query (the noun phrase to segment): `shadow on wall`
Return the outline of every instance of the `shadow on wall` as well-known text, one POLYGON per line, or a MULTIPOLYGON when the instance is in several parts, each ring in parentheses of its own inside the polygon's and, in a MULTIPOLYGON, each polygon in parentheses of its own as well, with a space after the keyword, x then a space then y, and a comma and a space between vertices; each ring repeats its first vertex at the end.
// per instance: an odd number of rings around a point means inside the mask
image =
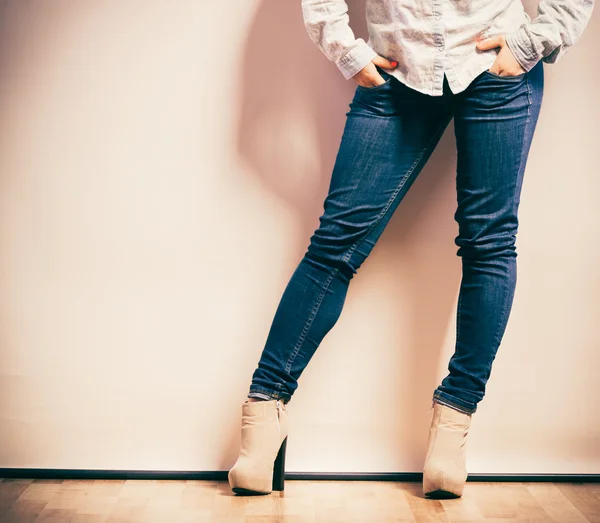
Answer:
MULTIPOLYGON (((297 213, 300 224, 296 260, 300 260, 308 246, 309 239, 318 224, 350 102, 356 85, 353 80, 346 81, 338 70, 310 40, 304 27, 300 3, 265 0, 258 9, 245 45, 243 60, 241 109, 238 142, 239 153, 252 167, 251 172, 260 177, 260 182, 297 213), (294 131, 300 127, 307 140, 301 144, 294 142, 294 131)), ((414 366, 406 375, 414 377, 413 382, 397 384, 396 402, 408 402, 404 407, 418 427, 435 387, 441 349, 453 311, 460 281, 460 263, 453 240, 458 230, 452 216, 456 207, 455 176, 456 160, 452 122, 438 146, 399 207, 371 254, 351 283, 351 289, 357 291, 367 281, 361 274, 367 271, 373 258, 379 256, 400 261, 406 269, 409 286, 399 283, 396 294, 412 307, 411 358, 414 366), (409 396, 402 392, 408 390, 415 392, 409 396)), ((367 32, 362 2, 349 2, 349 14, 355 34, 366 39, 367 32)), ((423 446, 422 434, 415 434, 415 445, 423 446)), ((392 273, 396 270, 394 261, 386 267, 392 273)), ((389 347, 389 351, 397 351, 399 347, 389 347)), ((289 267, 290 277, 295 267, 289 267)))

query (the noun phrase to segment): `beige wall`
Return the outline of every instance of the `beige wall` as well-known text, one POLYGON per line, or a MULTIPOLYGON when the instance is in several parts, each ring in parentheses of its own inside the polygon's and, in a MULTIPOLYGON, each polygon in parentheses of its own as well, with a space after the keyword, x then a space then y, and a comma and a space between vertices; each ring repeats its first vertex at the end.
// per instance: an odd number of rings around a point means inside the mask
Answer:
MULTIPOLYGON (((225 14, 215 15, 222 1, 93 0, 2 2, 0 20, 0 466, 117 469, 227 470, 237 457, 241 407, 280 296, 317 225, 353 87, 309 40, 302 23, 299 2, 229 0, 225 14)), ((600 371, 600 207, 598 66, 599 17, 595 14, 585 35, 562 62, 546 68, 545 100, 527 169, 520 214, 519 279, 513 312, 484 399, 473 421, 468 462, 471 473, 600 473, 600 424, 597 387, 600 371)), ((461 269, 455 248, 454 132, 451 126, 350 287, 344 313, 307 368, 289 410, 291 422, 287 464, 288 471, 420 471, 425 451, 431 393, 444 375, 453 348, 455 308, 461 269)), ((356 29, 364 35, 361 3, 352 5, 356 29)))

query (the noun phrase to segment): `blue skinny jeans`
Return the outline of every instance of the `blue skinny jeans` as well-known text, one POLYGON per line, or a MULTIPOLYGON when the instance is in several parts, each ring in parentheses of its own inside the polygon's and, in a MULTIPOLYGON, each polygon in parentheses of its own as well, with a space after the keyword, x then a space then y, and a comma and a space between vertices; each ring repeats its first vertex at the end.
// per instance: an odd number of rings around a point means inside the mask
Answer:
POLYGON ((544 80, 542 61, 522 75, 505 77, 486 71, 477 76, 463 92, 452 94, 445 77, 443 96, 431 96, 413 90, 378 67, 386 83, 373 87, 357 86, 349 108, 319 226, 312 235, 307 249, 284 290, 249 388, 248 397, 289 401, 298 386, 298 380, 321 342, 340 316, 351 280, 372 249, 398 206, 435 148, 448 124, 453 117, 457 152, 457 207, 454 217, 458 224, 457 255, 461 257, 462 275, 457 306, 455 351, 448 364, 448 374, 434 391, 432 399, 466 413, 473 413, 484 396, 492 365, 508 321, 516 284, 516 254, 517 215, 525 166, 541 106, 544 80))

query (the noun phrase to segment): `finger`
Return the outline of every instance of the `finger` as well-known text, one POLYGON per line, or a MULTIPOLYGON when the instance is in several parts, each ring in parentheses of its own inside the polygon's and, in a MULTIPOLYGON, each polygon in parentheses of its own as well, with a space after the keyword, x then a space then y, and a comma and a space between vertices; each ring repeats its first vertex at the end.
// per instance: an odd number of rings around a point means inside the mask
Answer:
POLYGON ((502 46, 502 40, 501 36, 495 36, 479 41, 477 44, 477 48, 481 50, 485 50, 502 46))
POLYGON ((399 62, 395 61, 391 61, 387 59, 384 57, 377 55, 372 61, 374 64, 385 69, 393 69, 397 67, 399 62))

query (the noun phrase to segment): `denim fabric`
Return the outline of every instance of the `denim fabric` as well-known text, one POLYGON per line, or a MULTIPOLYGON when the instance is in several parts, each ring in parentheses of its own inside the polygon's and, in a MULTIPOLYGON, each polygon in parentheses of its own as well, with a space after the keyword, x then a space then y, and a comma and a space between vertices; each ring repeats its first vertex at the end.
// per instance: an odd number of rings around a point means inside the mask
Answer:
POLYGON ((508 47, 523 69, 528 72, 540 59, 546 63, 554 63, 564 56, 580 37, 590 19, 595 0, 539 0, 536 17, 532 20, 525 10, 521 0, 372 0, 366 0, 366 20, 369 37, 366 42, 361 38, 356 38, 349 24, 348 7, 344 0, 302 0, 302 12, 305 27, 310 38, 324 55, 336 65, 346 79, 350 79, 379 55, 398 62, 398 66, 389 72, 405 85, 425 94, 442 96, 445 76, 454 95, 465 89, 475 77, 492 66, 500 49, 478 50, 476 38, 504 35, 508 47))
POLYGON ((411 89, 383 70, 378 69, 387 82, 374 87, 357 86, 348 112, 319 226, 312 235, 306 252, 293 273, 279 303, 260 359, 252 377, 248 397, 290 400, 298 385, 298 380, 323 338, 335 324, 342 311, 350 281, 371 251, 393 214, 431 154, 453 117, 457 152, 457 208, 454 217, 458 224, 457 255, 461 257, 462 275, 456 318, 456 347, 448 367, 449 373, 435 390, 432 398, 464 412, 473 413, 484 396, 486 384, 509 317, 516 283, 516 255, 517 213, 526 162, 542 101, 544 79, 543 62, 538 62, 529 72, 516 76, 500 76, 484 70, 462 93, 454 94, 445 80, 443 96, 430 96, 411 89))

